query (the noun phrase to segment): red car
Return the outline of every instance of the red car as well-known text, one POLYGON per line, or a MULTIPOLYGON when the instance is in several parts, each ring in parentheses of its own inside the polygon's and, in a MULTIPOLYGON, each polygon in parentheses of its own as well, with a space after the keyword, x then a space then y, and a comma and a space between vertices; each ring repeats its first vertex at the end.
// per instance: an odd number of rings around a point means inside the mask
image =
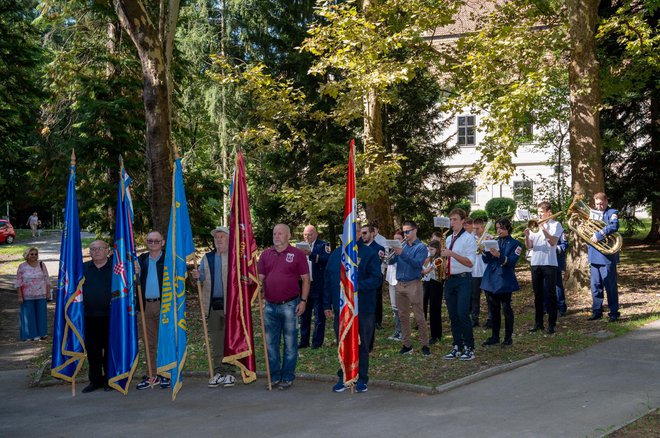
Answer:
POLYGON ((5 243, 9 244, 13 243, 16 235, 14 229, 12 225, 9 221, 4 219, 0 219, 0 243, 5 243))

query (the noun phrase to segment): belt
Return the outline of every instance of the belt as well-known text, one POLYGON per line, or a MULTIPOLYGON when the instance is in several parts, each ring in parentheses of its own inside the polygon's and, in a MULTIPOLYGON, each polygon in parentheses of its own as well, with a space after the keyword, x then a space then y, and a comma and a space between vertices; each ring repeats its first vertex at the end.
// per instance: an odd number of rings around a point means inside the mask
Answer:
POLYGON ((155 298, 153 299, 146 299, 146 302, 158 302, 162 300, 159 298, 155 298))
POLYGON ((281 301, 278 302, 266 301, 270 304, 277 305, 281 305, 292 301, 298 298, 298 295, 294 296, 294 297, 281 301))
POLYGON ((451 278, 456 278, 471 277, 471 273, 469 272, 464 272, 462 273, 456 274, 452 274, 448 277, 451 278))

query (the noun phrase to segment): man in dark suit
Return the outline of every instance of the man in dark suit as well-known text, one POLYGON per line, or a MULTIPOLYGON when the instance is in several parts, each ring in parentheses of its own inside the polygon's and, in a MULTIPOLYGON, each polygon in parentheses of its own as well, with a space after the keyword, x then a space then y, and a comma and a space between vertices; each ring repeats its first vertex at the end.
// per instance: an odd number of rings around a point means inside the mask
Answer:
POLYGON ((307 225, 304 230, 303 235, 304 240, 308 243, 311 249, 304 250, 310 266, 311 281, 310 292, 307 305, 305 311, 300 318, 300 342, 297 348, 304 348, 309 347, 310 343, 312 313, 315 321, 311 345, 313 349, 320 348, 323 344, 325 332, 325 322, 326 318, 323 311, 323 305, 322 301, 323 295, 324 273, 327 262, 331 251, 329 243, 317 238, 319 237, 316 229, 313 225, 307 225))
MULTIPOLYGON (((363 225, 360 232, 362 242, 376 253, 381 261, 385 255, 385 248, 375 241, 375 238, 377 234, 374 225, 363 225)), ((383 316, 382 301, 382 280, 376 296, 375 319, 375 329, 382 329, 382 320, 383 316)), ((375 334, 371 338, 369 345, 369 351, 373 350, 375 334)), ((381 266, 381 274, 383 273, 382 264, 381 266)))
MULTIPOLYGON (((355 387, 358 393, 367 392, 369 358, 369 349, 367 344, 364 340, 373 338, 375 319, 376 297, 382 285, 382 275, 380 267, 381 262, 376 252, 367 246, 359 239, 357 244, 358 270, 358 282, 357 286, 358 306, 358 328, 360 340, 359 353, 359 369, 358 380, 355 387)), ((340 247, 333 252, 327 265, 323 301, 326 317, 334 317, 335 336, 338 337, 340 303, 340 272, 343 267, 341 263, 342 248, 340 247)), ((341 368, 338 372, 339 381, 333 387, 333 392, 342 392, 347 388, 344 384, 341 368)))

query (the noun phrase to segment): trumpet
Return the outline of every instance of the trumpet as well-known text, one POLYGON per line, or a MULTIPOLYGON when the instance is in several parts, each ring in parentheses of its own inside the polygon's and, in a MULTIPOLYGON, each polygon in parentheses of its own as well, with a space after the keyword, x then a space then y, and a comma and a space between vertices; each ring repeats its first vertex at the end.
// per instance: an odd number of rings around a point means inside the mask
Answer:
POLYGON ((535 219, 530 219, 527 224, 527 228, 531 230, 530 231, 535 233, 539 231, 541 225, 546 222, 562 214, 563 212, 561 211, 559 212, 554 214, 546 218, 541 220, 535 219))

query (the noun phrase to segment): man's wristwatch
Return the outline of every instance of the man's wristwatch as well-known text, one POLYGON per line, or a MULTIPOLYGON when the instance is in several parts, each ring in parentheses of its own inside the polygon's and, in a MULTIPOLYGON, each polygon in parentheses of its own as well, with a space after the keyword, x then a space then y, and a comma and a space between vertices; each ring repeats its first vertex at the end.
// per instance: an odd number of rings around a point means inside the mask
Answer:
POLYGON ((307 301, 308 300, 304 298, 300 298, 300 301, 306 303, 307 301))

